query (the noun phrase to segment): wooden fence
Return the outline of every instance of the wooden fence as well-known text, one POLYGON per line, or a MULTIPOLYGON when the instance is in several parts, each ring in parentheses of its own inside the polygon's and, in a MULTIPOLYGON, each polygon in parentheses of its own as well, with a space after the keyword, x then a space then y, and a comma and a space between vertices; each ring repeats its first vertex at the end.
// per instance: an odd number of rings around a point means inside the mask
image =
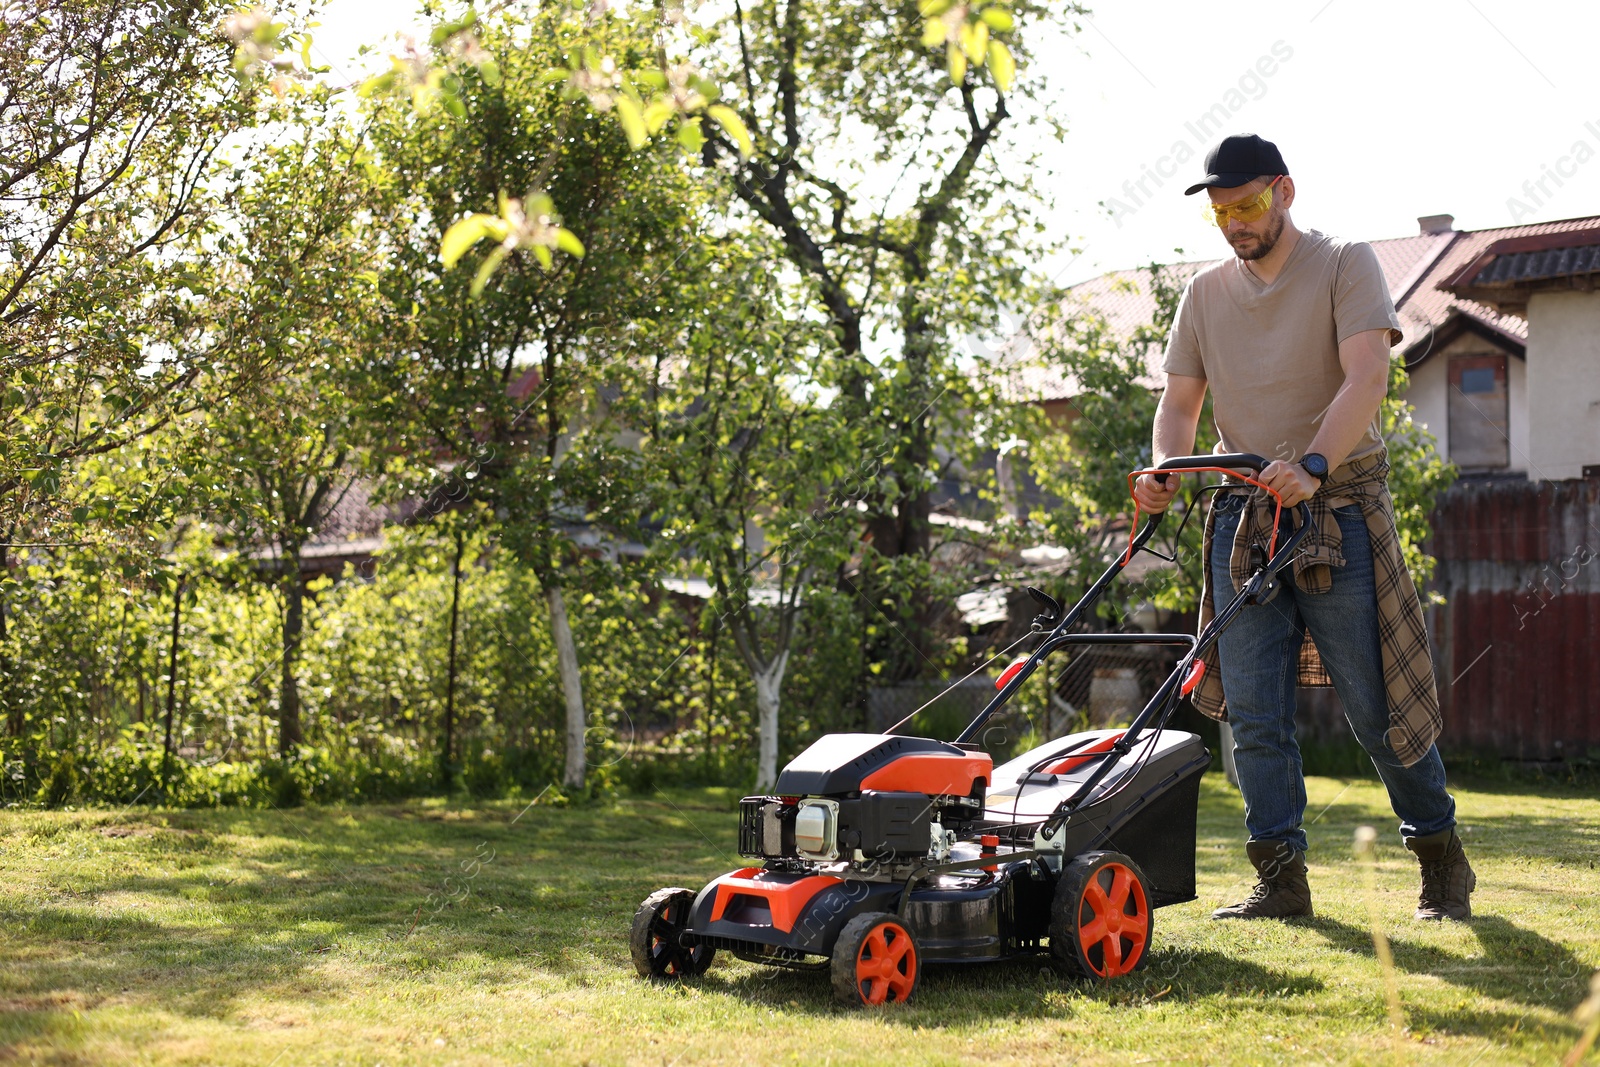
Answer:
MULTIPOLYGON (((1600 500, 1600 479, 1540 482, 1506 478, 1461 480, 1441 498, 1435 510, 1430 550, 1439 560, 1431 586, 1447 601, 1428 610, 1445 729, 1439 743, 1445 754, 1472 754, 1521 762, 1600 761, 1600 500)), ((1350 736, 1339 700, 1332 690, 1301 690, 1297 717, 1301 739, 1314 743, 1345 743, 1350 736)))

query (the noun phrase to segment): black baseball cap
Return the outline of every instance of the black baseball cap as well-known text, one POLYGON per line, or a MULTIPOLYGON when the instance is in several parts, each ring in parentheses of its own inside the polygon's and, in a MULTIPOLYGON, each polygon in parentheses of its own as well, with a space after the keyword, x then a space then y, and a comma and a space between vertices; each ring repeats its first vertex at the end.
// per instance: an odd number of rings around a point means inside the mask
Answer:
POLYGON ((1224 138, 1208 152, 1205 160, 1206 174, 1204 179, 1185 190, 1185 195, 1190 195, 1209 187, 1230 188, 1244 185, 1258 177, 1284 175, 1288 174, 1288 169, 1276 145, 1255 134, 1236 134, 1224 138))

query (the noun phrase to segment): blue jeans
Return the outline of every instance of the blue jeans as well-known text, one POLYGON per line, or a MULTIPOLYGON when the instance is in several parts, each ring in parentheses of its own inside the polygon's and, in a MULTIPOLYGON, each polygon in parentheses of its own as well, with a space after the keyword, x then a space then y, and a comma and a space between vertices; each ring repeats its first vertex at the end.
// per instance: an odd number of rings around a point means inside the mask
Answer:
MULTIPOLYGON (((1251 841, 1285 841, 1304 852, 1308 842, 1302 826, 1306 802, 1301 756, 1295 734, 1296 676, 1303 629, 1309 630, 1338 693, 1355 737, 1371 758, 1386 789, 1404 837, 1423 836, 1454 827, 1455 802, 1446 790, 1445 773, 1436 746, 1411 767, 1404 767, 1387 742, 1389 711, 1383 671, 1370 539, 1359 504, 1334 510, 1342 535, 1345 566, 1332 568, 1332 589, 1313 596, 1297 590, 1290 567, 1279 573, 1279 593, 1266 604, 1245 606, 1219 638, 1221 675, 1234 741, 1234 755, 1251 841)), ((1218 497, 1211 565, 1215 608, 1220 612, 1236 591, 1228 564, 1244 498, 1233 495, 1218 497)))

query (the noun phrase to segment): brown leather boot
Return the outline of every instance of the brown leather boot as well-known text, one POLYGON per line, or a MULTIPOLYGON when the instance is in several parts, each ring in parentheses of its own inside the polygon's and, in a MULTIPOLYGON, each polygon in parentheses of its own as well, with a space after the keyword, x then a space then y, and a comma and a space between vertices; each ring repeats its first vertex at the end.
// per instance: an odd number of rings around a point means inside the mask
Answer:
POLYGON ((1405 846, 1417 856, 1421 869, 1421 892, 1415 918, 1421 920, 1465 920, 1471 917, 1470 895, 1476 884, 1475 875, 1465 855, 1459 838, 1453 828, 1423 837, 1405 838, 1405 846))
POLYGON ((1303 853, 1284 842, 1263 842, 1247 842, 1247 855, 1258 872, 1258 881, 1247 900, 1213 911, 1212 919, 1239 919, 1309 917, 1314 915, 1303 853))

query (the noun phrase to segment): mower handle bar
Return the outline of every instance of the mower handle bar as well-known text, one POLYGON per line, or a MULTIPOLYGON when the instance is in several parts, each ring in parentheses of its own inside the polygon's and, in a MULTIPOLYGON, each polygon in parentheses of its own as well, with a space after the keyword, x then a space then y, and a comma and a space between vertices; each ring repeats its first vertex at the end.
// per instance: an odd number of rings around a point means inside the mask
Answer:
MULTIPOLYGON (((1074 607, 1058 620, 1046 639, 1027 659, 1025 665, 986 705, 956 739, 957 744, 970 744, 992 714, 1007 702, 1047 654, 1061 643, 1057 639, 1066 634, 1122 570, 1133 554, 1145 547, 1166 513, 1150 514, 1143 527, 1134 532, 1127 553, 1115 560, 1074 607)), ((1308 505, 1303 501, 1296 506, 1301 522, 1299 526, 1258 570, 1250 583, 1239 592, 1226 615, 1229 619, 1245 601, 1254 602, 1277 571, 1286 566, 1310 527, 1311 517, 1308 505)), ((1175 472, 1212 468, 1245 469, 1258 474, 1271 462, 1257 455, 1244 453, 1225 453, 1173 457, 1156 466, 1153 470, 1175 472)), ((1202 649, 1192 646, 1186 658, 1192 660, 1202 649)), ((1214 626, 1206 646, 1213 642, 1220 628, 1214 626)), ((1167 695, 1165 686, 1158 699, 1167 695)))
MULTIPOLYGON (((1259 474, 1271 462, 1257 455, 1245 453, 1227 453, 1196 455, 1169 458, 1153 468, 1158 471, 1182 471, 1216 467, 1248 469, 1259 474)), ((1158 475, 1158 479, 1165 486, 1165 479, 1158 475)))

